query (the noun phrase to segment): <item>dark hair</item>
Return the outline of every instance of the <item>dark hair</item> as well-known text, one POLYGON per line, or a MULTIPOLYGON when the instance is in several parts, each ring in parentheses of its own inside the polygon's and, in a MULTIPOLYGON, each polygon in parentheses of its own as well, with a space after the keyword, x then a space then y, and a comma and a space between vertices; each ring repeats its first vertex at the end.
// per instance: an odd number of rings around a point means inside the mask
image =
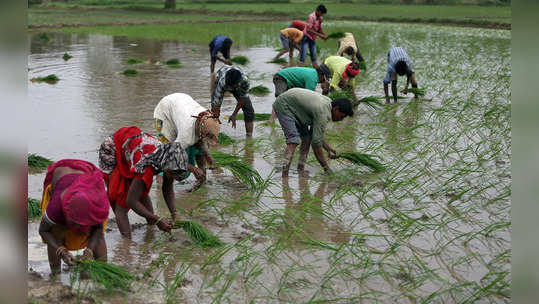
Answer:
POLYGON ((354 54, 354 48, 350 46, 348 47, 344 50, 344 53, 349 54, 347 55, 353 56, 354 54))
POLYGON ((326 7, 322 4, 320 4, 317 8, 316 10, 320 11, 322 14, 326 14, 327 12, 327 11, 326 7))
POLYGON ((352 105, 349 99, 345 98, 338 98, 331 102, 333 108, 336 107, 338 107, 339 112, 340 112, 347 115, 348 116, 352 117, 354 114, 352 105))
POLYGON ((395 69, 397 73, 399 76, 403 76, 406 72, 408 69, 407 63, 406 62, 401 60, 402 61, 398 61, 395 65, 395 69))
POLYGON ((227 38, 224 39, 223 44, 224 47, 230 48, 233 42, 232 39, 231 39, 227 37, 227 38))
POLYGON ((241 80, 242 76, 241 72, 239 70, 235 69, 231 69, 226 73, 225 78, 225 84, 229 86, 232 86, 236 84, 241 80))

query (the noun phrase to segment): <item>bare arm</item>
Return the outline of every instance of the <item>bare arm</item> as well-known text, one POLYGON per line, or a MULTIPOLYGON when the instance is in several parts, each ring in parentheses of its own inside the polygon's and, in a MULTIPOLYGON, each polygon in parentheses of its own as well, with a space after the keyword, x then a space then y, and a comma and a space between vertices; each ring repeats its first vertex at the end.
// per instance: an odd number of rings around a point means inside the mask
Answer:
POLYGON ((236 128, 236 116, 239 110, 240 109, 241 109, 246 100, 246 98, 238 98, 236 106, 228 121, 232 123, 232 127, 235 128, 236 128))
POLYGON ((102 241, 104 238, 103 228, 103 224, 99 224, 101 225, 96 225, 91 227, 91 229, 87 247, 89 249, 93 252, 95 252, 100 241, 102 241))
POLYGON ((162 191, 164 199, 171 214, 172 220, 175 221, 176 217, 175 197, 174 193, 173 186, 174 179, 164 173, 163 176, 162 191))
POLYGON ((49 223, 43 218, 42 219, 39 228, 39 233, 42 238, 45 242, 47 244, 52 247, 53 250, 57 250, 62 245, 57 242, 57 240, 53 234, 51 230, 54 225, 49 223))
POLYGON ((384 83, 384 88, 386 103, 389 103, 390 101, 388 89, 388 84, 386 83, 384 83))
POLYGON ((159 220, 159 217, 148 210, 139 200, 139 199, 145 190, 146 184, 141 180, 136 178, 131 184, 127 196, 126 200, 126 204, 136 213, 141 216, 145 218, 151 223, 153 223, 159 220))
POLYGON ((397 101, 397 93, 398 95, 397 86, 397 80, 392 80, 391 85, 392 93, 395 104, 397 101))
POLYGON ((332 148, 331 147, 324 139, 321 146, 328 152, 329 158, 333 158, 332 159, 336 158, 336 151, 332 148))
POLYGON ((323 168, 326 173, 330 173, 331 171, 327 163, 327 161, 323 153, 322 147, 320 146, 313 146, 313 151, 318 161, 323 168))

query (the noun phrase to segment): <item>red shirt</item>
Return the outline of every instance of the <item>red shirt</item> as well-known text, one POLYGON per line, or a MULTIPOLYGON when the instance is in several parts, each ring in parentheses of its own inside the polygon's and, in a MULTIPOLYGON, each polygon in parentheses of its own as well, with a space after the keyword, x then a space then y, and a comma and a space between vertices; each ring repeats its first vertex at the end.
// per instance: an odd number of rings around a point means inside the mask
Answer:
POLYGON ((318 32, 322 29, 321 25, 323 20, 323 16, 317 17, 315 11, 308 16, 305 29, 304 30, 304 34, 309 38, 314 41, 315 41, 317 37, 316 35, 312 35, 312 37, 307 31, 307 29, 310 29, 311 31, 318 32))
POLYGON ((306 26, 306 23, 300 20, 293 20, 291 24, 291 27, 295 28, 301 31, 305 31, 304 30, 306 26))

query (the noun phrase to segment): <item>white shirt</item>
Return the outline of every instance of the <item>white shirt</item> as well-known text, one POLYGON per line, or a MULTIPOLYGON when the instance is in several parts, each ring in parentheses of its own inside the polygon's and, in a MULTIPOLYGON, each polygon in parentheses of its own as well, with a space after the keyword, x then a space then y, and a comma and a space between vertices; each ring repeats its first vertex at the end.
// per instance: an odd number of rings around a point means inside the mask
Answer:
POLYGON ((162 98, 154 110, 154 118, 164 121, 163 122, 161 133, 171 142, 179 142, 184 149, 195 144, 198 140, 195 133, 196 115, 207 110, 199 104, 188 95, 183 93, 173 93, 162 98))

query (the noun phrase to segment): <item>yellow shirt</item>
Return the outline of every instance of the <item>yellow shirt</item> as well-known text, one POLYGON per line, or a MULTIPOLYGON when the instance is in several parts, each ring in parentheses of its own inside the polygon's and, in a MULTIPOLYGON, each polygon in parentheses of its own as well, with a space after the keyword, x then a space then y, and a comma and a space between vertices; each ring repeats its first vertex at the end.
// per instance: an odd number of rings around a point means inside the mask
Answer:
POLYGON ((291 40, 296 44, 300 42, 303 36, 303 32, 295 28, 287 28, 280 31, 280 32, 290 40, 291 40))
MULTIPOLYGON (((347 65, 352 62, 352 61, 344 57, 336 56, 329 56, 324 62, 325 66, 326 64, 331 71, 332 77, 331 81, 329 85, 337 90, 339 82, 343 79, 342 75, 345 70, 347 65)), ((348 84, 354 87, 355 81, 355 77, 349 79, 348 84)))

